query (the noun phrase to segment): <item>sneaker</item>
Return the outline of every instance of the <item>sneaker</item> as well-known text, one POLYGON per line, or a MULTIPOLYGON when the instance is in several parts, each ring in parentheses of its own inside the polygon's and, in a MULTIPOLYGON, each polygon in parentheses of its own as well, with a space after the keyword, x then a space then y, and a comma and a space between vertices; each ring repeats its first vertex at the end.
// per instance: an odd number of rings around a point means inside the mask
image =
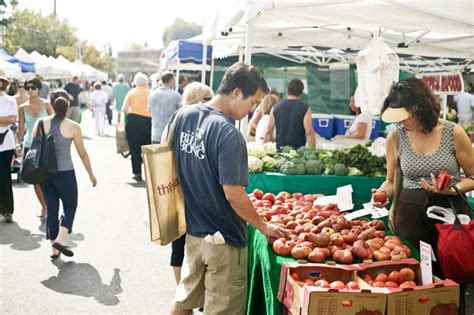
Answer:
POLYGON ((142 181, 143 179, 142 180, 142 175, 140 174, 135 174, 132 178, 137 181, 142 181))
POLYGON ((12 214, 6 213, 2 216, 4 216, 5 223, 12 223, 13 221, 13 219, 12 214))

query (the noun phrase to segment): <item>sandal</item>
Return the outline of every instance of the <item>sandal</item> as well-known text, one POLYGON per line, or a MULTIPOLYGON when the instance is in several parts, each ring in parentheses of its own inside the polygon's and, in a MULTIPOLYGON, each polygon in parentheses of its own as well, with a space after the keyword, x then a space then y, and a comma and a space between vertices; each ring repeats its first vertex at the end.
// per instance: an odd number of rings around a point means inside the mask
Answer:
POLYGON ((60 244, 61 243, 55 242, 52 245, 52 247, 56 249, 61 253, 68 257, 72 257, 74 254, 68 246, 60 244))
POLYGON ((54 260, 58 258, 60 258, 61 253, 57 253, 59 254, 54 254, 49 257, 53 260, 54 260))

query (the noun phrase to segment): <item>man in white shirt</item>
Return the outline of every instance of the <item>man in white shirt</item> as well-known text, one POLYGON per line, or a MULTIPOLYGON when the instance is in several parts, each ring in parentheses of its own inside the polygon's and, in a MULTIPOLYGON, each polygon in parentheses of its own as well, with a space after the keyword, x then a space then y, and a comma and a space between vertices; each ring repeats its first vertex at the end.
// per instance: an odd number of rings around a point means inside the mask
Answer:
POLYGON ((91 107, 93 112, 96 124, 96 129, 99 136, 104 136, 104 130, 103 132, 106 111, 106 107, 108 102, 109 97, 108 97, 107 93, 101 90, 101 82, 94 82, 94 91, 91 93, 90 98, 91 107))
POLYGON ((456 102, 457 106, 458 122, 461 124, 469 124, 473 122, 474 121, 474 117, 473 113, 474 109, 474 95, 472 95, 468 90, 468 86, 465 92, 454 96, 454 101, 456 102))
POLYGON ((5 93, 9 85, 9 81, 2 70, 0 70, 0 215, 2 215, 6 223, 12 223, 13 219, 12 216, 14 209, 13 191, 12 187, 11 172, 11 164, 15 149, 15 141, 13 133, 10 129, 11 125, 15 123, 18 116, 18 111, 15 99, 5 93))

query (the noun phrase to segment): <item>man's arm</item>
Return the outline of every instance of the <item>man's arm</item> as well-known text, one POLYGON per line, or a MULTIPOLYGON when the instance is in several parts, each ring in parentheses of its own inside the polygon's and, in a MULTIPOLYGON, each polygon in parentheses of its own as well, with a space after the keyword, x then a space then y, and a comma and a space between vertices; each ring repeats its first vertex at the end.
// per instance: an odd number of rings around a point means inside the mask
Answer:
POLYGON ((308 109, 304 117, 304 123, 303 121, 307 142, 307 146, 310 147, 314 148, 316 147, 316 143, 315 132, 313 128, 312 121, 312 114, 311 109, 309 106, 308 109))
POLYGON ((285 237, 285 231, 281 228, 275 225, 269 223, 265 223, 260 217, 257 213, 252 204, 249 198, 245 192, 243 186, 237 185, 223 185, 224 192, 227 199, 234 210, 242 219, 255 227, 268 237, 277 238, 285 237))
POLYGON ((10 116, 0 117, 0 126, 5 126, 10 125, 16 123, 17 116, 15 115, 8 115, 10 116))

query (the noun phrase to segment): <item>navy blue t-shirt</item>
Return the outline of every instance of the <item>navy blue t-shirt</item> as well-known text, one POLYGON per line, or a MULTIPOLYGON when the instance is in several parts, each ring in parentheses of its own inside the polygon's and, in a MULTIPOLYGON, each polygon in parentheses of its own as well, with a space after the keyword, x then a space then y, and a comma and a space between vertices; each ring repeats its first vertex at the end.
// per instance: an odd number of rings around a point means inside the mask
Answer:
POLYGON ((247 233, 246 222, 240 218, 225 197, 223 188, 224 184, 248 186, 248 168, 246 143, 239 130, 233 126, 223 113, 215 109, 202 105, 194 105, 184 109, 175 130, 174 145, 178 168, 178 175, 184 192, 187 233, 196 237, 204 237, 215 232, 220 231, 228 244, 241 248, 247 246, 247 233))
POLYGON ((275 118, 276 136, 276 144, 278 151, 282 147, 288 145, 294 148, 298 148, 306 145, 306 136, 304 126, 304 118, 309 106, 300 100, 291 100, 285 99, 276 104, 273 109, 273 113, 275 118))
POLYGON ((72 107, 75 106, 79 106, 79 100, 80 88, 79 84, 75 84, 71 82, 70 82, 65 85, 64 90, 73 97, 73 98, 70 103, 71 108, 72 107))

